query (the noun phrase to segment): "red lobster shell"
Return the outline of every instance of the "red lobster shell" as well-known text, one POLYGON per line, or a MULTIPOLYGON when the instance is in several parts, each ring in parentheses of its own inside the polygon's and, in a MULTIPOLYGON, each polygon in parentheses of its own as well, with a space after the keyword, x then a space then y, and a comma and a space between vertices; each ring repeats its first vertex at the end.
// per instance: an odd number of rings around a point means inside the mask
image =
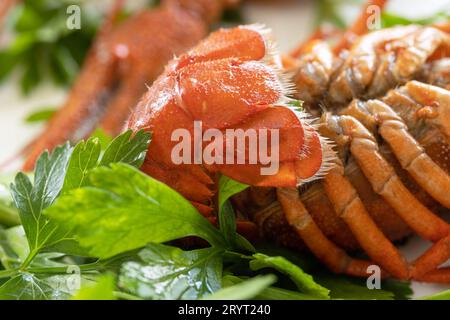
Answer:
MULTIPOLYGON (((208 205, 213 194, 210 187, 213 183, 210 173, 219 172, 241 182, 255 186, 293 187, 321 176, 327 169, 331 152, 326 143, 313 128, 306 114, 292 106, 292 100, 287 97, 290 86, 284 78, 272 45, 268 38, 268 32, 259 26, 243 26, 231 29, 222 29, 212 34, 189 52, 171 61, 163 73, 155 82, 141 101, 128 121, 128 128, 135 130, 144 129, 152 132, 153 136, 147 158, 142 168, 144 172, 168 184, 193 202, 203 212, 207 211, 202 205, 208 205), (194 121, 202 121, 203 132, 212 128, 220 130, 223 134, 223 144, 228 145, 236 137, 229 133, 229 129, 279 130, 278 172, 271 175, 262 175, 261 170, 264 166, 260 158, 254 163, 250 163, 248 150, 238 150, 238 144, 234 144, 234 154, 245 153, 245 163, 181 164, 174 164, 171 154, 178 142, 173 139, 172 133, 179 128, 187 129, 194 137, 194 121)), ((203 144, 205 149, 209 145, 218 142, 208 141, 203 144)), ((273 145, 269 153, 275 152, 273 145)), ((194 138, 189 142, 194 145, 194 138)))

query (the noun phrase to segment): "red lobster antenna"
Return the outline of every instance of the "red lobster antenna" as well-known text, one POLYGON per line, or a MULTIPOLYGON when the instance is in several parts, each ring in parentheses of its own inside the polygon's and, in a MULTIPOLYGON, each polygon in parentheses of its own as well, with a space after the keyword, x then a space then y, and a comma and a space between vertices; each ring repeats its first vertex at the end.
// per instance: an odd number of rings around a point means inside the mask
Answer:
POLYGON ((365 34, 369 31, 368 27, 367 22, 371 14, 370 7, 377 6, 381 12, 389 0, 369 0, 365 5, 360 15, 356 20, 351 27, 346 30, 340 42, 333 49, 335 53, 339 53, 343 49, 345 49, 349 47, 357 37, 365 34))

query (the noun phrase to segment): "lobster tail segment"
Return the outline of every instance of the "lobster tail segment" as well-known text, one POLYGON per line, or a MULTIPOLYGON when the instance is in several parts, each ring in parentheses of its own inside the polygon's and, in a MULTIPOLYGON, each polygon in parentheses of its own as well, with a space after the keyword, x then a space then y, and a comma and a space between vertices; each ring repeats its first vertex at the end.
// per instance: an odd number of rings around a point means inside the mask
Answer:
POLYGON ((257 24, 229 29, 222 29, 213 33, 190 51, 172 61, 135 110, 129 120, 128 127, 137 130, 144 128, 153 132, 153 140, 149 148, 147 164, 142 169, 151 175, 156 171, 151 167, 158 166, 176 169, 179 174, 176 182, 168 178, 163 181, 185 194, 179 186, 180 174, 186 174, 194 178, 192 167, 200 168, 208 175, 219 172, 243 183, 255 186, 292 187, 321 177, 328 168, 333 154, 327 141, 319 136, 310 117, 293 104, 291 96, 293 85, 281 69, 280 58, 270 37, 270 31, 257 24), (186 146, 192 147, 193 151, 180 148, 180 134, 172 134, 178 129, 186 130, 189 140, 186 146), (174 154, 188 161, 174 161, 174 154), (202 159, 197 158, 199 149, 202 159))

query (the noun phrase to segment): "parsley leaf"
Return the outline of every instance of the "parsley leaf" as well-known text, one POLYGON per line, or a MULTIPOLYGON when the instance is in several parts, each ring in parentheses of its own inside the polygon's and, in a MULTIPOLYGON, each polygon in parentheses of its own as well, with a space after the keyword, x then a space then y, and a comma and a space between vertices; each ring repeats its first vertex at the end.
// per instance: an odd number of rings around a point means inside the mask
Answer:
MULTIPOLYGON (((88 182, 87 177, 90 171, 98 166, 101 149, 98 139, 92 138, 86 142, 80 141, 74 149, 67 143, 55 149, 52 154, 45 152, 37 159, 34 175, 34 185, 24 173, 17 174, 14 182, 11 186, 11 192, 15 205, 19 211, 20 218, 24 227, 30 247, 30 255, 23 263, 25 268, 39 251, 52 249, 62 252, 80 255, 86 255, 85 251, 79 247, 69 230, 62 228, 42 212, 50 206, 61 193, 66 193, 72 189, 85 186, 88 182)), ((144 160, 150 137, 149 133, 139 131, 132 137, 132 132, 129 130, 115 139, 109 144, 101 161, 100 165, 108 165, 115 161, 123 161, 135 165, 140 165, 144 160)))
POLYGON ((406 300, 411 299, 412 295, 413 295, 413 291, 411 287, 411 283, 409 281, 405 281, 392 279, 381 280, 381 286, 382 290, 388 291, 392 293, 393 295, 393 299, 396 300, 406 300))
POLYGON ((9 187, 11 181, 13 180, 14 176, 8 177, 10 176, 0 175, 0 225, 6 227, 10 227, 15 226, 20 224, 20 218, 17 210, 14 206, 12 201, 11 194, 9 187))
POLYGON ((243 184, 223 175, 219 178, 219 202, 218 206, 220 211, 224 205, 227 200, 234 195, 244 190, 250 186, 243 184))
MULTIPOLYGON (((24 173, 17 173, 14 183, 11 184, 11 191, 14 202, 18 210, 28 241, 30 249, 30 254, 29 259, 32 259, 38 252, 64 240, 65 234, 61 233, 57 225, 52 222, 43 214, 43 210, 50 206, 60 193, 63 184, 68 162, 72 150, 69 144, 67 143, 55 149, 53 153, 44 152, 37 161, 34 173, 34 185, 24 173)), ((30 261, 24 261, 26 265, 30 261)))
POLYGON ((371 290, 367 288, 366 282, 361 280, 333 274, 329 274, 327 275, 318 275, 316 279, 319 283, 330 289, 330 294, 332 299, 368 300, 378 299, 379 300, 394 300, 396 297, 405 299, 412 293, 408 283, 404 282, 389 280, 382 282, 382 289, 375 289, 371 290))
POLYGON ((28 245, 25 237, 23 236, 24 241, 25 239, 25 247, 21 243, 22 236, 16 237, 17 233, 24 233, 23 228, 21 227, 13 227, 15 228, 5 229, 0 228, 0 262, 5 269, 13 269, 18 267, 21 262, 21 258, 17 252, 21 253, 22 257, 26 258, 28 254, 28 245), (25 250, 19 250, 24 247, 27 249, 25 250), (15 241, 17 237, 20 241, 15 241))
POLYGON ((140 167, 145 158, 146 153, 150 140, 150 133, 140 130, 132 138, 132 130, 129 130, 118 136, 108 144, 99 164, 102 147, 99 139, 95 137, 91 137, 87 142, 81 141, 75 147, 71 156, 67 171, 62 192, 65 193, 72 189, 78 188, 88 185, 87 177, 90 171, 98 166, 106 166, 112 163, 120 162, 129 164, 133 166, 140 167))
POLYGON ((246 250, 246 251, 255 252, 255 249, 250 242, 236 232, 236 220, 235 213, 231 204, 229 198, 249 187, 249 186, 238 182, 223 175, 219 179, 219 192, 218 196, 219 220, 219 227, 227 242, 230 247, 234 247, 246 250))
POLYGON ((0 230, 0 260, 2 264, 5 269, 11 269, 18 268, 23 261, 25 260, 29 253, 29 248, 27 240, 22 226, 17 226, 12 228, 0 230))
POLYGON ((11 205, 10 204, 8 200, 1 198, 0 199, 0 225, 7 226, 14 226, 20 224, 20 219, 17 210, 11 205))
POLYGON ((288 101, 287 104, 289 106, 300 112, 301 111, 303 110, 303 101, 299 100, 291 99, 293 100, 288 101))
POLYGON ((426 296, 419 299, 423 300, 450 300, 450 290, 446 290, 446 291, 439 292, 435 294, 428 296, 426 296))
POLYGON ((116 299, 114 295, 115 283, 114 277, 110 274, 106 274, 98 278, 96 282, 87 284, 82 287, 70 300, 114 300, 116 299))
POLYGON ((408 25, 412 24, 427 25, 434 24, 432 23, 447 22, 450 17, 450 13, 442 11, 444 12, 437 12, 431 16, 419 19, 413 19, 401 16, 393 13, 385 12, 382 13, 381 21, 382 23, 382 28, 387 28, 399 25, 408 25))
POLYGON ((211 223, 198 213, 196 209, 187 200, 164 184, 148 176, 136 169, 128 165, 119 163, 106 167, 100 167, 93 170, 90 175, 90 187, 76 189, 60 197, 56 203, 46 211, 46 215, 50 217, 67 230, 76 235, 77 239, 82 246, 88 249, 91 255, 101 258, 107 258, 123 252, 142 247, 150 242, 160 243, 188 236, 197 236, 206 240, 214 245, 223 246, 224 242, 222 235, 211 223))
POLYGON ((257 296, 271 285, 276 281, 276 276, 268 274, 270 275, 257 276, 253 278, 241 281, 220 290, 215 293, 204 298, 206 300, 243 300, 255 298, 257 296))
POLYGON ((159 244, 150 244, 138 253, 143 262, 128 262, 123 265, 119 278, 119 286, 124 289, 140 297, 148 299, 197 299, 220 289, 221 284, 222 266, 221 254, 223 250, 214 247, 190 251, 182 251, 181 249, 159 244))
POLYGON ((236 231, 236 219, 234 211, 231 203, 227 201, 220 209, 219 214, 219 227, 230 248, 234 248, 237 247, 237 239, 238 235, 236 231))
POLYGON ((294 264, 289 261, 283 257, 270 257, 263 254, 257 253, 252 256, 254 258, 250 262, 250 268, 253 270, 259 270, 265 268, 272 268, 284 274, 288 275, 291 279, 297 286, 299 290, 305 293, 313 295, 319 298, 329 298, 329 290, 315 282, 311 275, 305 273, 301 268, 294 264))
POLYGON ((106 166, 112 163, 123 162, 139 168, 144 161, 151 135, 150 133, 143 130, 138 131, 132 137, 133 131, 129 130, 114 139, 106 149, 100 162, 100 165, 106 166))
POLYGON ((84 278, 80 273, 76 273, 68 272, 75 266, 59 262, 65 255, 58 253, 40 253, 35 256, 26 270, 19 271, 18 269, 29 256, 30 249, 23 228, 19 226, 4 230, 0 230, 0 260, 5 270, 0 271, 1 278, 11 277, 0 286, 0 300, 4 299, 9 300, 31 300, 66 299, 72 295, 84 278))
POLYGON ((62 193, 66 193, 70 190, 81 187, 86 185, 88 181, 87 177, 90 170, 96 167, 98 162, 101 151, 101 147, 99 141, 95 138, 90 138, 87 142, 81 141, 77 144, 72 153, 69 163, 63 186, 62 193))
POLYGON ((99 141, 103 151, 108 145, 112 142, 113 138, 112 136, 107 133, 102 129, 100 128, 98 128, 92 133, 90 138, 97 138, 99 141))
MULTIPOLYGON (((17 270, 29 256, 30 250, 24 230, 22 226, 18 226, 4 230, 0 230, 0 256, 2 264, 5 269, 17 270)), ((40 269, 48 267, 58 267, 67 268, 66 264, 57 261, 55 260, 60 259, 66 255, 60 253, 52 252, 38 253, 31 262, 29 266, 28 270, 35 270, 36 268, 40 269)))
MULTIPOLYGON (((316 296, 310 295, 302 293, 295 291, 284 289, 277 287, 271 286, 265 288, 258 293, 253 298, 260 300, 315 300, 320 299, 316 296)), ((231 275, 227 275, 223 277, 222 282, 223 287, 227 287, 242 283, 246 281, 246 279, 231 275)))
POLYGON ((342 12, 342 7, 345 5, 359 5, 358 0, 321 0, 317 2, 318 6, 318 14, 316 20, 316 24, 320 25, 323 23, 329 23, 341 29, 345 29, 347 27, 348 23, 342 12))
POLYGON ((56 112, 56 108, 52 107, 53 108, 47 107, 46 108, 42 108, 27 115, 27 117, 23 120, 27 123, 32 123, 45 122, 49 120, 56 112))
POLYGON ((73 275, 54 275, 50 276, 38 275, 26 272, 22 273, 19 273, 3 284, 0 288, 0 300, 57 300, 68 299, 74 292, 70 285, 70 280, 73 275))

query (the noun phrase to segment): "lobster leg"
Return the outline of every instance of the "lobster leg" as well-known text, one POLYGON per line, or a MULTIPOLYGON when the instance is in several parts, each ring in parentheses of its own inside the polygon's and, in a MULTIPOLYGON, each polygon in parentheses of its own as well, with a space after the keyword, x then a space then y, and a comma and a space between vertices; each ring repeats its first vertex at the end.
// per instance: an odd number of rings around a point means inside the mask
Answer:
POLYGON ((445 56, 445 51, 448 51, 450 47, 450 36, 435 28, 427 27, 418 30, 396 41, 395 49, 387 50, 380 58, 378 69, 375 74, 366 94, 369 97, 377 97, 387 91, 387 89, 392 88, 397 84, 402 84, 409 80, 413 79, 418 72, 423 69, 426 62, 436 59, 435 57, 445 56))
POLYGON ((448 145, 450 142, 450 92, 444 89, 416 81, 410 81, 400 90, 406 93, 415 101, 423 107, 416 112, 417 117, 425 120, 433 126, 437 127, 446 136, 448 145))
POLYGON ((296 98, 297 98, 307 103, 311 103, 323 96, 327 89, 333 69, 334 56, 329 45, 323 41, 314 41, 305 48, 305 53, 302 57, 296 73, 294 77, 294 81, 296 86, 296 98))
POLYGON ((450 284, 450 267, 445 267, 447 268, 443 268, 431 271, 423 275, 419 276, 416 277, 415 280, 420 281, 426 282, 439 283, 450 284))
POLYGON ((100 31, 88 58, 71 92, 65 105, 52 121, 43 135, 38 138, 24 167, 27 170, 31 169, 37 156, 45 149, 50 149, 66 140, 76 140, 87 137, 106 113, 101 125, 112 134, 119 132, 122 127, 122 123, 128 116, 128 108, 134 106, 145 88, 145 82, 151 82, 163 71, 163 67, 172 56, 185 50, 193 45, 204 36, 207 31, 208 22, 218 15, 224 3, 220 1, 182 1, 183 5, 178 1, 164 1, 159 8, 140 11, 127 20, 117 25, 113 25, 125 0, 116 0, 114 8, 100 31), (117 93, 109 104, 101 100, 105 92, 113 92, 117 93), (118 93, 114 91, 116 83, 120 85, 118 93))
MULTIPOLYGON (((441 282, 450 282, 448 271, 435 269, 450 258, 450 227, 447 223, 431 213, 416 199, 402 183, 391 166, 383 157, 378 150, 375 139, 365 127, 356 119, 350 116, 340 116, 328 121, 328 127, 339 127, 343 134, 350 138, 350 150, 375 191, 384 197, 387 202, 395 209, 397 213, 416 233, 429 240, 435 242, 431 248, 415 261, 409 270, 401 269, 403 273, 402 278, 409 278, 421 281, 430 280, 441 282), (409 209, 407 206, 414 203, 409 209)), ((346 195, 341 191, 346 182, 336 179, 335 183, 330 185, 326 189, 330 199, 334 204, 336 197, 346 195), (333 194, 338 187, 340 191, 338 194, 333 194)), ((359 241, 358 233, 370 226, 370 222, 366 222, 351 230, 359 241)), ((325 186, 336 178, 334 169, 325 180, 325 186)), ((376 110, 381 119, 389 114, 389 110, 376 110)), ((370 256, 373 249, 365 247, 361 240, 361 245, 370 256)), ((341 203, 352 205, 351 199, 345 199, 341 203)), ((391 115, 390 123, 400 121, 391 115)), ((380 125, 380 134, 387 140, 383 134, 382 125, 380 125)), ((370 235, 370 231, 365 231, 362 237, 370 235)), ((401 258, 397 251, 393 257, 401 258)), ((378 245, 383 243, 381 238, 378 245)), ((399 122, 405 127, 404 122, 399 122)), ((367 105, 366 110, 371 109, 367 105)), ((345 216, 340 215, 346 221, 345 216)), ((338 207, 335 211, 340 212, 338 207)), ((384 243, 381 247, 386 247, 384 243)))
POLYGON ((32 145, 23 166, 23 170, 28 171, 32 169, 37 158, 44 150, 51 150, 57 145, 67 140, 76 140, 82 138, 94 129, 96 124, 96 120, 101 116, 102 110, 102 101, 109 93, 108 89, 115 80, 114 72, 116 60, 112 59, 104 61, 97 59, 97 53, 94 53, 88 60, 83 69, 69 95, 67 102, 51 119, 45 131, 32 145), (83 127, 79 125, 83 123, 83 127))
POLYGON ((410 79, 412 75, 416 73, 418 69, 425 64, 428 60, 441 55, 441 51, 446 52, 450 49, 450 39, 447 34, 433 27, 425 27, 399 41, 397 45, 401 45, 404 50, 398 55, 393 67, 392 73, 399 79, 410 79))
POLYGON ((349 227, 361 246, 371 259, 392 275, 401 279, 407 279, 409 274, 407 263, 395 247, 383 233, 375 223, 367 211, 353 186, 344 175, 344 170, 341 163, 330 171, 324 179, 324 189, 336 212, 349 227))
POLYGON ((433 61, 427 64, 426 65, 423 71, 423 75, 421 75, 420 79, 429 84, 450 90, 450 58, 445 58, 433 61))
POLYGON ((329 267, 333 271, 337 273, 344 273, 350 275, 363 277, 368 275, 367 268, 373 264, 369 261, 352 258, 345 253, 345 251, 338 247, 324 235, 307 211, 299 197, 298 189, 293 188, 277 188, 277 197, 282 207, 288 221, 312 252, 315 255, 329 267))
POLYGON ((347 58, 338 71, 335 78, 330 85, 327 98, 333 103, 343 104, 347 103, 354 97, 365 95, 368 89, 372 84, 376 75, 379 57, 379 47, 388 42, 400 39, 418 30, 414 25, 405 27, 396 27, 389 29, 379 30, 371 33, 361 38, 351 49, 347 58))
POLYGON ((44 133, 37 138, 32 144, 23 165, 23 171, 30 171, 34 166, 36 160, 41 153, 45 150, 51 150, 56 146, 66 140, 78 140, 91 132, 96 127, 96 122, 103 112, 102 107, 103 101, 109 93, 109 89, 116 80, 115 73, 117 58, 113 55, 104 55, 105 45, 105 39, 112 29, 114 23, 117 19, 121 9, 124 4, 125 0, 115 0, 113 5, 98 33, 91 49, 87 56, 83 67, 70 92, 66 103, 51 119, 44 133))
POLYGON ((362 170, 370 182, 374 190, 378 193, 395 209, 397 213, 417 234, 426 239, 435 242, 450 234, 450 226, 444 221, 435 215, 417 200, 403 184, 400 179, 396 174, 394 169, 383 157, 379 152, 377 144, 375 139, 369 131, 358 121, 355 118, 347 116, 341 116, 337 120, 345 135, 351 138, 350 147, 351 152, 357 161, 362 170))
POLYGON ((130 109, 137 104, 137 97, 141 96, 145 89, 145 83, 146 77, 142 74, 138 72, 134 72, 129 78, 125 78, 114 98, 105 109, 106 111, 100 123, 100 127, 107 133, 113 136, 117 135, 123 129, 126 120, 130 113, 130 109))
POLYGON ((380 134, 383 138, 390 146, 403 168, 409 172, 421 187, 425 190, 435 199, 443 205, 450 209, 450 199, 447 194, 450 189, 450 178, 445 171, 438 166, 426 153, 416 140, 408 133, 408 129, 398 114, 386 104, 378 100, 372 100, 365 103, 362 109, 367 111, 379 125, 378 130, 380 134))
POLYGON ((450 257, 450 235, 443 238, 437 242, 414 262, 412 266, 412 276, 415 278, 419 277, 431 271, 432 271, 440 265, 446 262, 450 257))
MULTIPOLYGON (((142 167, 142 170, 156 179, 170 185, 185 197, 194 203, 203 204, 208 204, 208 201, 213 197, 213 192, 207 187, 212 185, 213 181, 207 176, 203 177, 198 172, 188 172, 186 167, 179 168, 166 166, 165 164, 159 163, 148 156, 142 167)), ((200 210, 201 212, 205 212, 204 210, 200 210)))
POLYGON ((338 35, 341 35, 342 31, 334 28, 335 27, 321 26, 315 30, 307 40, 300 43, 290 52, 288 57, 293 58, 298 58, 305 53, 309 51, 310 46, 317 42, 321 40, 326 40, 331 37, 338 35))

